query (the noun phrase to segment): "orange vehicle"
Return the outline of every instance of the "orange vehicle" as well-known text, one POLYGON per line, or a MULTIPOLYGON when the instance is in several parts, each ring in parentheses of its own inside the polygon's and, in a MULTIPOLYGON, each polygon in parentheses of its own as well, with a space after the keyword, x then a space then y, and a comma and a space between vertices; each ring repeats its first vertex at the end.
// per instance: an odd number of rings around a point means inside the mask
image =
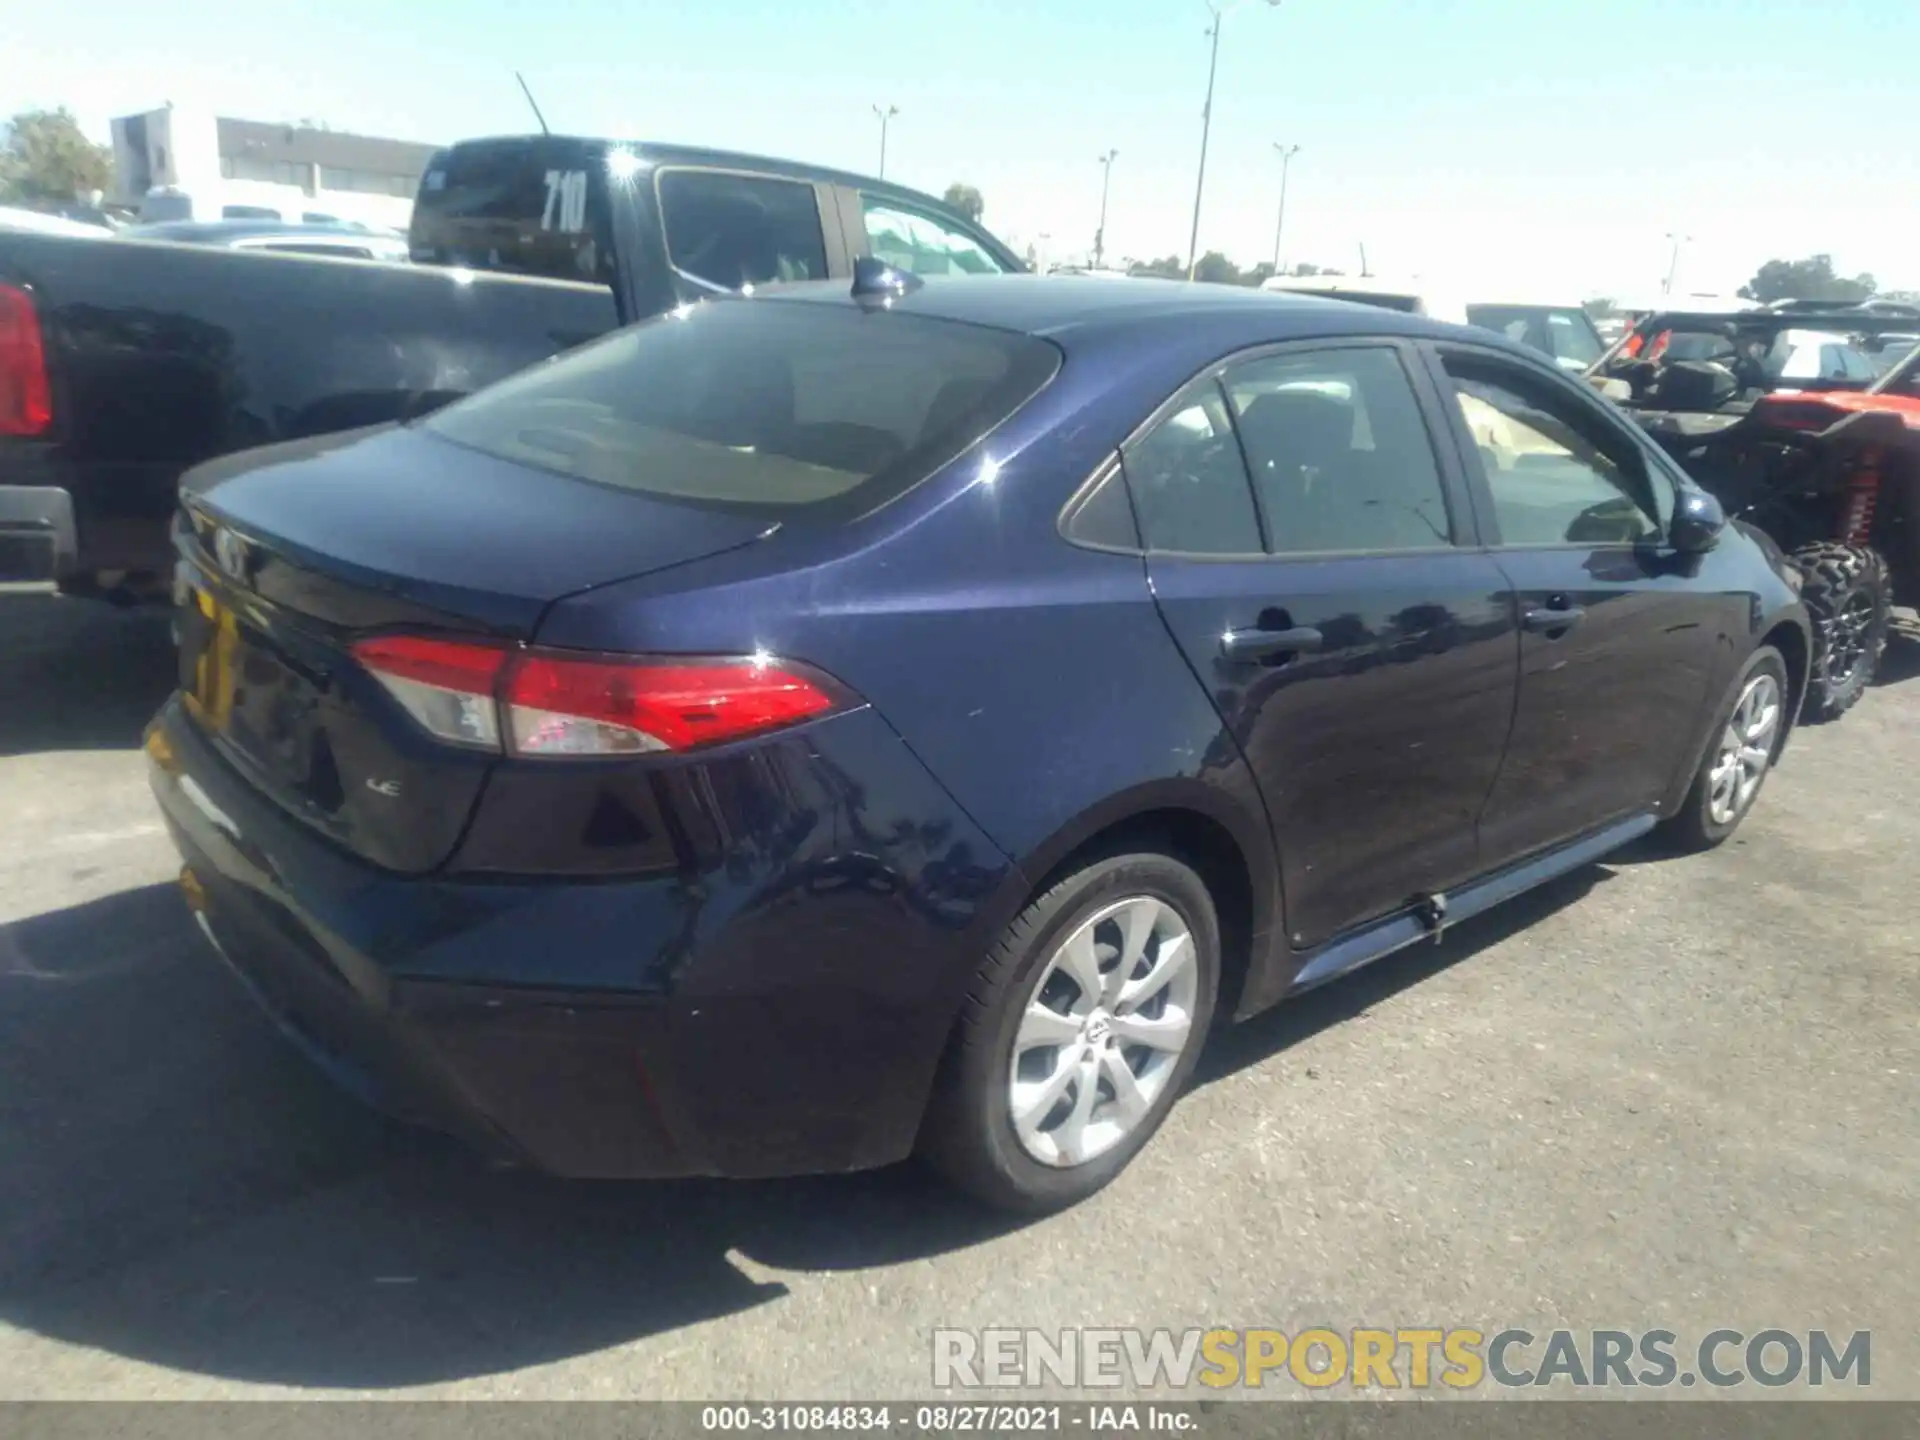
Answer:
POLYGON ((1854 363, 1915 328, 1912 316, 1835 306, 1827 309, 1649 313, 1588 371, 1589 378, 1619 403, 1735 517, 1769 536, 1794 560, 1803 578, 1802 597, 1815 626, 1815 651, 1805 711, 1807 719, 1833 719, 1855 705, 1872 680, 1894 626, 1893 607, 1920 605, 1920 348, 1877 378, 1854 363), (1805 357, 1810 345, 1822 355, 1811 366, 1805 357))

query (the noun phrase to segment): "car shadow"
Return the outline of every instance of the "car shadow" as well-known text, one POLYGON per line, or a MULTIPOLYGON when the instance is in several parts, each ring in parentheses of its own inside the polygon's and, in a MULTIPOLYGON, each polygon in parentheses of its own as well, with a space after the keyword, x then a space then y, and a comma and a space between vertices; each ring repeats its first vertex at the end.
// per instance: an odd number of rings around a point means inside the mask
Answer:
POLYGON ((1885 649, 1875 679, 1876 685, 1885 686, 1900 684, 1920 676, 1920 624, 1914 624, 1897 631, 1885 649))
POLYGON ((1495 909, 1449 928, 1440 942, 1419 942, 1214 1034, 1196 1066, 1193 1085, 1211 1084, 1269 1059, 1321 1031, 1344 1022, 1515 935, 1558 910, 1580 901, 1611 878, 1616 853, 1604 864, 1589 865, 1524 894, 1495 909))
POLYGON ((1015 1223, 980 1210, 909 1165, 865 1175, 764 1182, 569 1183, 491 1165, 451 1141, 386 1122, 334 1090, 281 1040, 201 943, 172 887, 161 884, 0 927, 0 1321, 48 1337, 195 1374, 302 1387, 376 1389, 469 1379, 569 1358, 765 1304, 787 1292, 756 1269, 860 1269, 927 1257, 996 1237, 1015 1223))
MULTIPOLYGON (((207 1377, 314 1388, 369 1390, 460 1381, 567 1359, 778 1301, 787 1287, 757 1270, 866 1270, 988 1242, 1022 1223, 983 1211, 909 1164, 863 1175, 757 1182, 565 1182, 490 1165, 451 1141, 386 1122, 332 1088, 283 1042, 203 946, 172 886, 154 885, 0 927, 0 1322, 65 1342, 207 1377)), ((1452 931, 1441 944, 1416 946, 1213 1037, 1194 1083, 1218 1082, 1453 965, 1583 896, 1610 872, 1591 866, 1452 931)))
POLYGON ((143 728, 173 687, 177 670, 168 608, 156 604, 120 610, 104 602, 37 593, 0 593, 0 696, 0 756, 55 750, 130 748, 139 745, 143 728))

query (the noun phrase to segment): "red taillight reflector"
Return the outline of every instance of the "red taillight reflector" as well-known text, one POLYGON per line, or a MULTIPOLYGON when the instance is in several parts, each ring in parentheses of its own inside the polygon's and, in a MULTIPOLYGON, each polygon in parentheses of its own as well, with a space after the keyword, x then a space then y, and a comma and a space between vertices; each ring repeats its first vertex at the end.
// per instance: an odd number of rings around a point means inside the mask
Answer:
POLYGON ((31 296, 17 287, 0 283, 0 434, 35 437, 47 431, 52 425, 52 402, 41 329, 31 296))
POLYGON ((574 659, 533 652, 519 659, 510 669, 503 696, 514 751, 529 755, 601 754, 684 749, 741 738, 793 724, 830 711, 840 703, 823 682, 775 661, 744 660, 631 662, 626 660, 574 659))
POLYGON ((830 681, 801 667, 766 657, 683 660, 569 655, 410 635, 386 635, 360 640, 351 649, 355 657, 425 730, 448 742, 531 757, 602 756, 691 749, 775 730, 841 708, 847 699, 830 681))

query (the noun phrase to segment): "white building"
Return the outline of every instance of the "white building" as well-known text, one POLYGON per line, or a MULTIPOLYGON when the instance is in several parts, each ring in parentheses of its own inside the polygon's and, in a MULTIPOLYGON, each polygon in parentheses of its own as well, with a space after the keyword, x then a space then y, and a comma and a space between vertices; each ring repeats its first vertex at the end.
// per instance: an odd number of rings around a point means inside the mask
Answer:
POLYGON ((290 221, 333 220, 405 229, 419 181, 435 146, 348 134, 324 129, 217 117, 170 104, 162 109, 114 119, 111 124, 115 182, 111 202, 143 208, 144 219, 278 218, 290 221))

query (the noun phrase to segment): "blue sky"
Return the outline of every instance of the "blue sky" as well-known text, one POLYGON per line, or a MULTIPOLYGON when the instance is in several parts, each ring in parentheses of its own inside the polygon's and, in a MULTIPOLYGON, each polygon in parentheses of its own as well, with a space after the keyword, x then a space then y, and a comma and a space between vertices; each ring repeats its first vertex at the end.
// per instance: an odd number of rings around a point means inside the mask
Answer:
MULTIPOLYGON (((1655 292, 1668 264, 1667 231, 1687 233, 1678 288, 1731 291, 1766 258, 1828 251, 1846 274, 1869 269, 1886 285, 1920 289, 1920 150, 1908 106, 1920 68, 1920 3, 1896 0, 1285 0, 1241 0, 1225 20, 1201 244, 1248 264, 1271 256, 1280 173, 1272 142, 1299 143, 1288 198, 1286 257, 1354 268, 1363 242, 1374 270, 1470 288, 1632 295, 1655 292)), ((511 71, 523 68, 554 128, 772 152, 870 171, 878 158, 874 103, 895 104, 888 175, 933 191, 962 179, 984 192, 989 227, 1062 256, 1089 246, 1100 200, 1099 154, 1116 147, 1108 253, 1144 257, 1186 251, 1207 61, 1205 0, 891 0, 627 0, 332 0, 323 6, 263 6, 259 0, 90 0, 83 6, 0 0, 0 112, 65 103, 103 140, 108 117, 172 101, 252 119, 320 118, 337 128, 435 141, 531 128, 511 71)))

